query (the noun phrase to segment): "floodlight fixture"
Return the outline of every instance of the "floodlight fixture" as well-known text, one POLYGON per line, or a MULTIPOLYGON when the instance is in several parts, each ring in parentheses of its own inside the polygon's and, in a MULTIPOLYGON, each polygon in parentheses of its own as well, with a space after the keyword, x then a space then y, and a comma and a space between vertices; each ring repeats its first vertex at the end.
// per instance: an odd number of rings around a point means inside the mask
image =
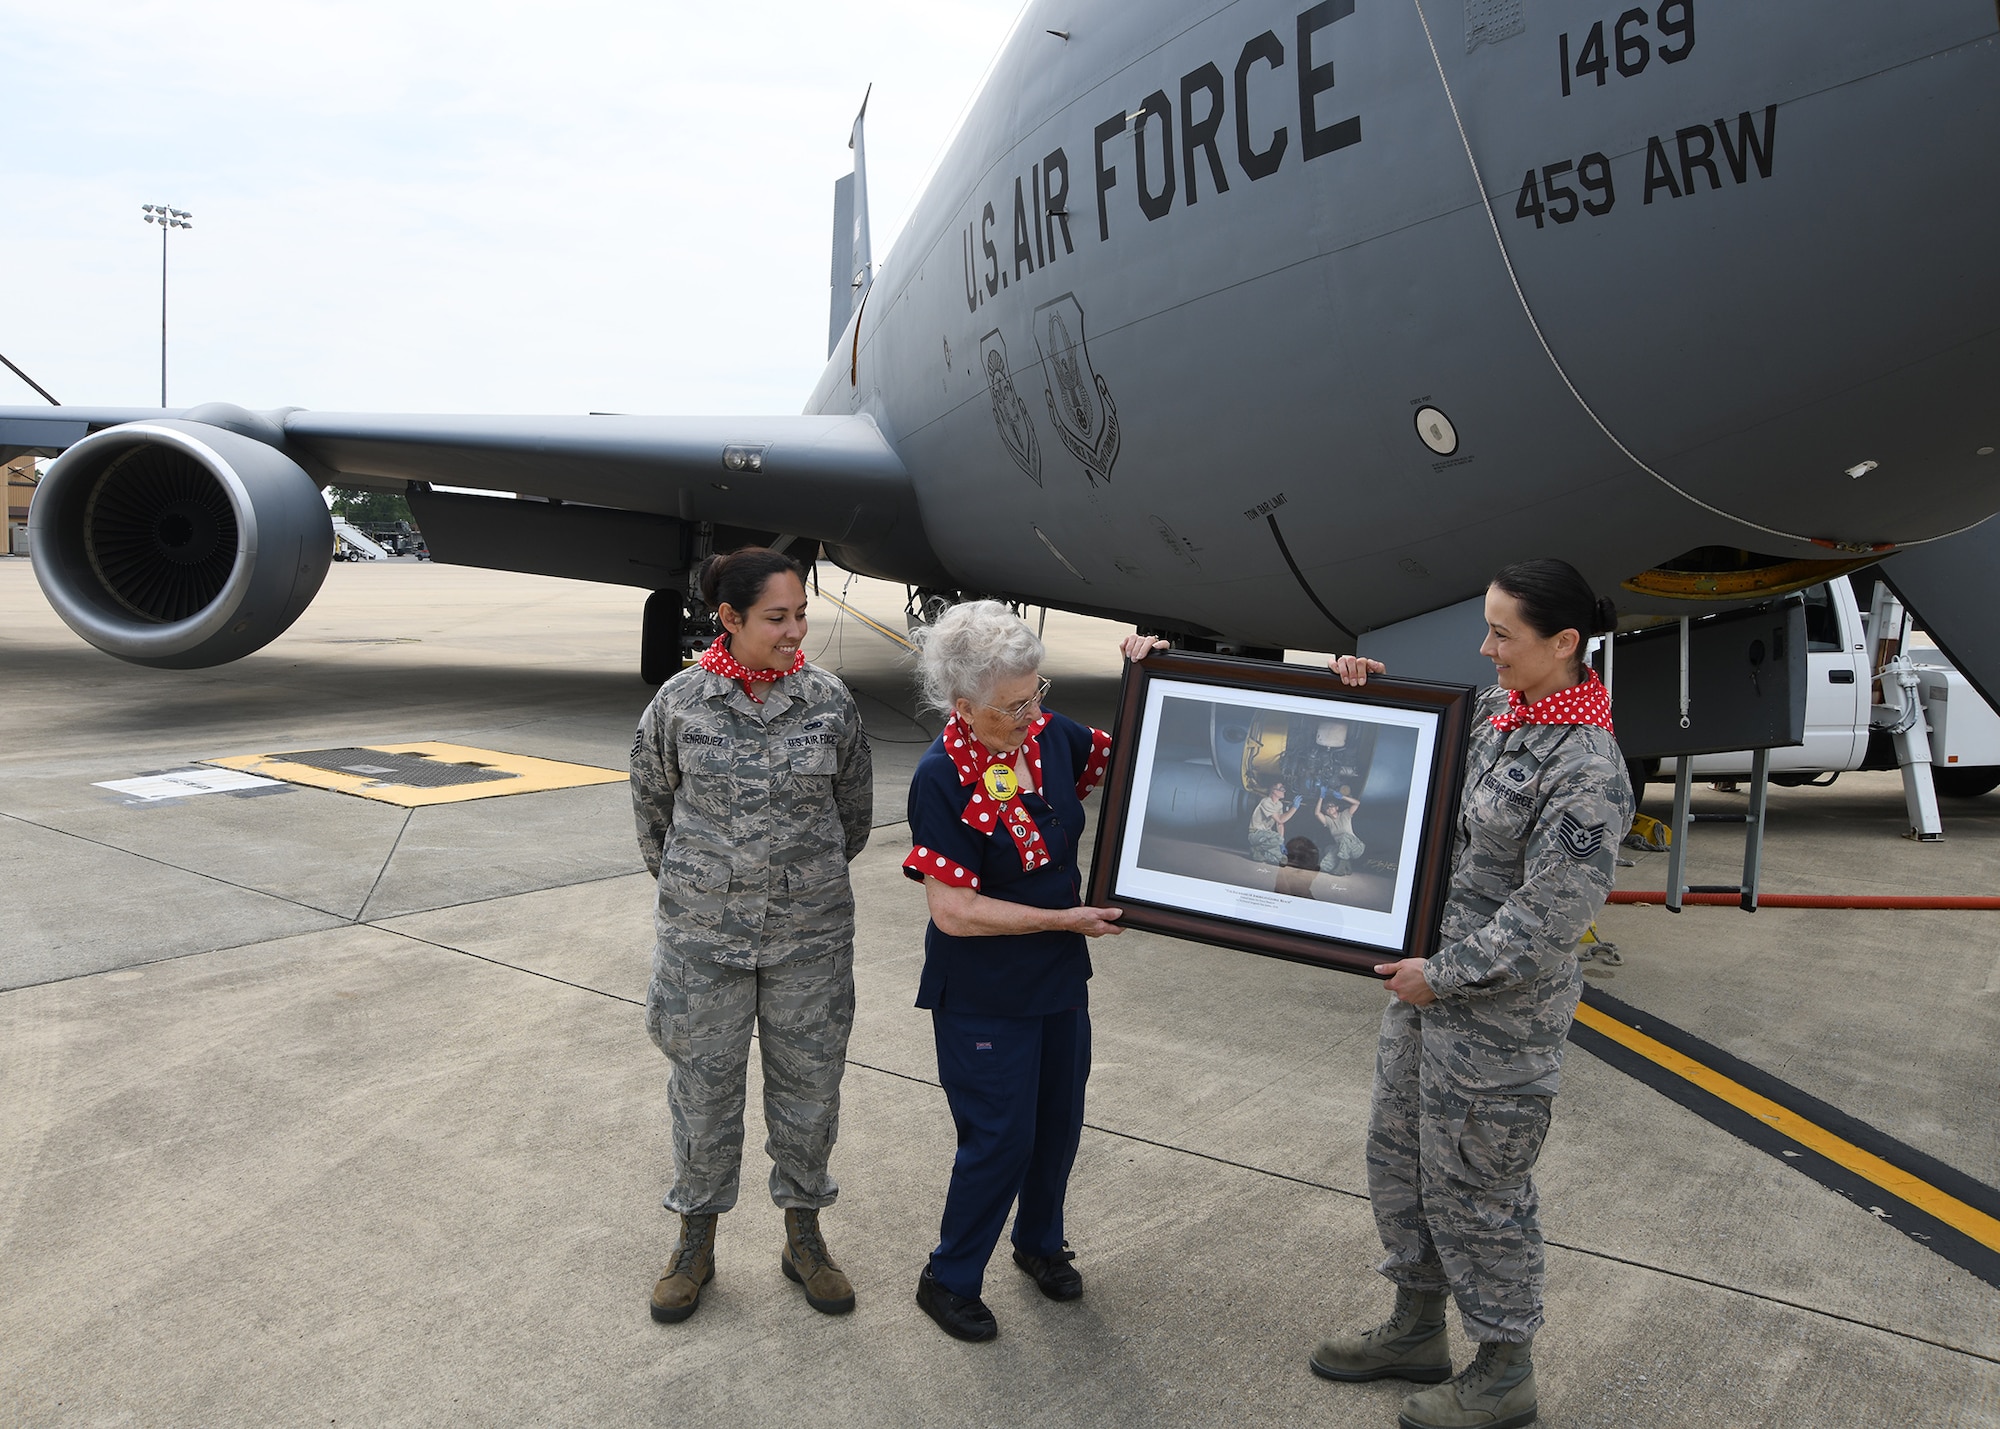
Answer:
POLYGON ((168 271, 167 232, 169 228, 192 229, 191 212, 176 209, 164 204, 143 204, 143 222, 159 226, 162 241, 161 264, 161 403, 163 410, 167 405, 168 295, 168 271))

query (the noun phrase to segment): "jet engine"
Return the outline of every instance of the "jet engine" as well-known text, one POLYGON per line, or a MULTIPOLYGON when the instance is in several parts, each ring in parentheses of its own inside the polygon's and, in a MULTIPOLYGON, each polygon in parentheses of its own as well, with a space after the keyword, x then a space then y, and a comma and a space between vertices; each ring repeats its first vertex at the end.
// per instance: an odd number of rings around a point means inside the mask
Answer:
MULTIPOLYGON (((334 542, 330 515, 315 480, 273 445, 207 422, 163 419, 127 423, 83 437, 49 465, 31 507, 31 547, 36 578, 56 612, 80 637, 109 654, 136 664, 165 668, 199 668, 230 662, 262 647, 289 627, 316 594, 329 567, 334 542)), ((253 426, 270 424, 230 409, 253 426)))

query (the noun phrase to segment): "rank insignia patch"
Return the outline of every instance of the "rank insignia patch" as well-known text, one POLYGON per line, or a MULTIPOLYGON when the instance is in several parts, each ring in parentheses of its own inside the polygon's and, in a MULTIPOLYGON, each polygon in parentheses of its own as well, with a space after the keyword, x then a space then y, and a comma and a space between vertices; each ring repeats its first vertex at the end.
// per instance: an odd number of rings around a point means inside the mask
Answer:
POLYGON ((1604 847, 1608 828, 1602 823, 1586 825, 1569 812, 1565 812, 1558 823, 1557 838, 1565 853, 1574 860, 1581 862, 1592 858, 1604 847))

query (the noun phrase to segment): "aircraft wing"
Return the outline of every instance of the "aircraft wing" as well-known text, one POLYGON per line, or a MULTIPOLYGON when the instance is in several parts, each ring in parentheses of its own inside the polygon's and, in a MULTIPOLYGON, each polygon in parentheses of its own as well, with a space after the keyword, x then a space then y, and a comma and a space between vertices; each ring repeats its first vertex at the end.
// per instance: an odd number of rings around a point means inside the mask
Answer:
POLYGON ((53 457, 92 431, 131 421, 181 415, 157 408, 73 407, 47 405, 31 407, 0 407, 0 463, 30 452, 53 457))
POLYGON ((573 417, 377 416, 296 411, 283 418, 287 443, 329 470, 373 484, 413 481, 510 492, 590 505, 769 530, 816 537, 832 545, 879 536, 916 514, 909 474, 870 416, 793 416, 752 418, 607 416, 573 417))
POLYGON ((184 666, 213 664, 259 647, 289 625, 317 588, 334 543, 318 487, 347 484, 406 494, 435 559, 448 562, 668 590, 679 588, 708 536, 716 549, 797 539, 823 543, 848 568, 872 574, 938 569, 923 530, 911 477, 871 416, 657 417, 612 415, 532 417, 327 413, 294 409, 255 413, 225 403, 182 410, 48 407, 0 409, 0 453, 59 452, 34 499, 30 521, 38 579, 61 615, 88 640, 120 658, 184 666), (437 485, 495 493, 491 496, 435 491, 437 485))
POLYGON ((89 432, 138 421, 176 420, 220 426, 277 447, 322 480, 399 491, 409 482, 451 485, 817 538, 829 544, 868 543, 903 525, 915 532, 916 508, 909 475, 871 416, 741 417, 552 416, 540 417, 324 413, 301 409, 256 415, 218 406, 174 411, 121 408, 0 408, 0 451, 62 451, 89 432))

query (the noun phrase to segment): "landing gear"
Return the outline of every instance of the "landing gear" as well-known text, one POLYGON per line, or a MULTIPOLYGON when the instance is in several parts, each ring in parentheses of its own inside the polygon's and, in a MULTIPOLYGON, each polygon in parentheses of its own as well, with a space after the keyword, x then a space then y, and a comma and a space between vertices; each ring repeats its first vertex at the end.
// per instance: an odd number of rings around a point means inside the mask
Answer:
POLYGON ((640 676, 646 684, 657 687, 678 672, 682 667, 685 614, 684 596, 677 590, 660 590, 648 596, 644 608, 640 665, 640 676))
POLYGON ((912 635, 917 629, 933 624, 955 605, 967 598, 960 592, 916 586, 906 588, 905 628, 912 635))

